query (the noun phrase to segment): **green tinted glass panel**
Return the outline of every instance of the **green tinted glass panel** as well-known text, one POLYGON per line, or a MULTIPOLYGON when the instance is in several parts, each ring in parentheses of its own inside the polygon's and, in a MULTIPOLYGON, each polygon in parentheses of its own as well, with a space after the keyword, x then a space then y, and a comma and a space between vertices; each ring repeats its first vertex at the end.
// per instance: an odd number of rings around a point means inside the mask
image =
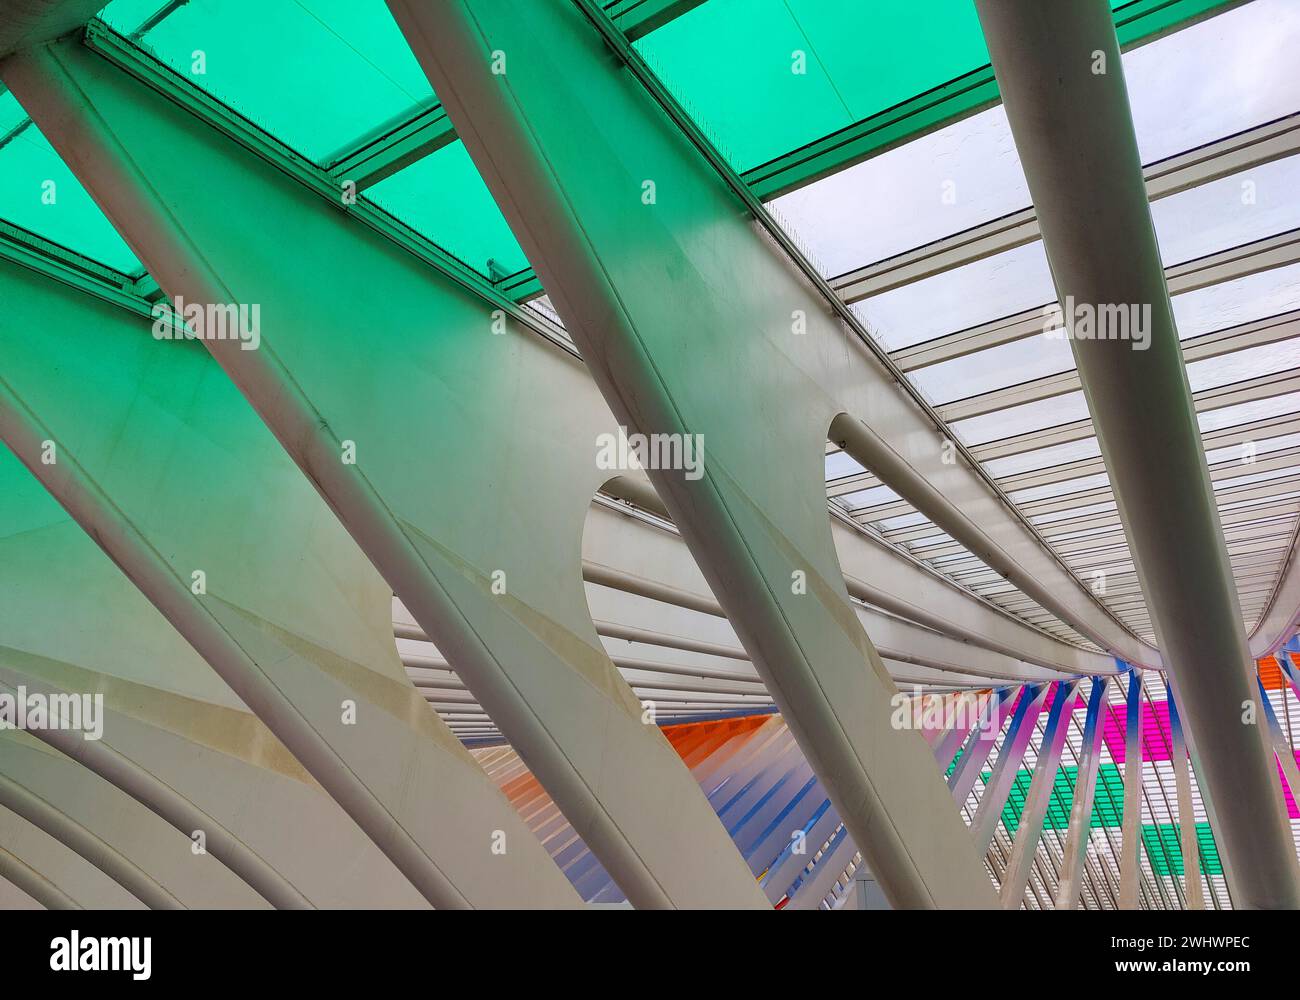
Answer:
MULTIPOLYGON (((1099 765, 1090 827, 1119 827, 1122 823, 1123 784, 1119 768, 1112 764, 1099 765)), ((1072 765, 1058 767, 1047 813, 1044 820, 1044 829, 1061 830, 1067 829, 1078 768, 1072 765)), ((1002 820, 1007 830, 1013 837, 1018 827, 1032 778, 1031 769, 1021 769, 1017 773, 1002 813, 1002 820)), ((985 772, 981 778, 987 784, 991 777, 991 772, 985 772)))
POLYGON ((524 255, 462 143, 458 141, 421 159, 365 191, 365 196, 485 276, 496 278, 512 274, 529 266, 524 255))
POLYGON ((0 151, 0 218, 108 266, 130 274, 137 273, 143 269, 133 254, 54 150, 33 124, 28 123, 17 135, 12 132, 27 117, 10 92, 0 93, 0 137, 13 135, 0 151))
MULTIPOLYGON (((1154 872, 1158 875, 1182 875, 1184 871, 1178 824, 1143 824, 1142 831, 1143 847, 1154 872)), ((1202 872, 1207 875, 1222 875, 1223 869, 1215 841, 1208 821, 1195 824, 1202 872)))
POLYGON ((1101 764, 1098 771, 1098 781, 1094 796, 1093 814, 1090 825, 1094 827, 1103 827, 1116 828, 1122 826, 1124 792, 1122 774, 1119 767, 1113 764, 1101 764))
MULTIPOLYGON (((434 101, 431 87, 384 4, 337 0, 191 0, 145 34, 139 43, 174 70, 310 159, 324 163, 338 150, 391 119, 434 101)), ((158 0, 115 0, 101 17, 118 32, 130 36, 161 6, 158 0)))
MULTIPOLYGON (((987 65, 988 55, 974 4, 968 0, 710 0, 634 44, 738 170, 751 168, 987 65)), ((1111 0, 1111 7, 1119 7, 1124 0, 1111 0)))

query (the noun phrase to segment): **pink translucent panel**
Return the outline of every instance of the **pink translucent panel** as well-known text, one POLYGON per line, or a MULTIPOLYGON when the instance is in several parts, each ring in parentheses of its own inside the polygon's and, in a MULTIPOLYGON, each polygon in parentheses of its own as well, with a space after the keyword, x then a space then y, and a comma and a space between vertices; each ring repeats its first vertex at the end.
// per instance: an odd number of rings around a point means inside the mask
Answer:
MULTIPOLYGON (((1167 760, 1171 758, 1170 728, 1167 701, 1145 702, 1141 705, 1142 757, 1143 761, 1167 760)), ((1125 759, 1125 748, 1127 715, 1125 706, 1107 704, 1102 737, 1116 763, 1123 763, 1125 759)))
MULTIPOLYGON (((1283 788, 1287 806, 1288 814, 1291 819, 1300 819, 1300 807, 1298 807, 1292 790, 1287 785, 1282 769, 1281 762, 1277 760, 1279 779, 1283 788)), ((1300 763, 1300 751, 1295 751, 1296 760, 1300 763)))

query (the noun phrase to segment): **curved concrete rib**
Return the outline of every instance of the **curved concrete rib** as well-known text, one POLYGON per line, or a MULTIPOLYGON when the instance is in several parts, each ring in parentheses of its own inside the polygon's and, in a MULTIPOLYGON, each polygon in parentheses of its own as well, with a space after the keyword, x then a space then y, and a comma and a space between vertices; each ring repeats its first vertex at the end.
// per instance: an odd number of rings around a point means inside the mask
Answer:
POLYGON ((186 909, 176 897, 139 866, 87 828, 5 773, 4 765, 0 762, 0 805, 15 813, 80 855, 146 905, 154 909, 186 909))
MULTIPOLYGON (((86 742, 79 733, 43 731, 32 735, 84 749, 92 762, 109 753, 116 761, 106 780, 122 777, 122 791, 154 799, 149 787, 165 789, 164 798, 178 797, 184 814, 223 818, 180 827, 187 838, 202 830, 214 858, 225 829, 281 878, 283 891, 263 882, 264 896, 277 905, 291 905, 295 896, 304 896, 317 906, 390 907, 428 906, 414 889, 294 759, 7 449, 0 449, 0 684, 9 690, 102 694, 103 738, 86 742)), ((159 814, 172 815, 164 800, 159 814)))
POLYGON ((1110 8, 1104 0, 1046 4, 1028 0, 976 0, 1013 135, 1030 189, 1060 302, 1077 304, 1067 322, 1094 317, 1096 322, 1070 341, 1153 624, 1181 703, 1206 802, 1222 851, 1234 906, 1300 908, 1300 871, 1270 746, 1261 725, 1243 723, 1243 705, 1254 702, 1253 665, 1193 405, 1151 216, 1110 8))
MULTIPOLYGON (((992 887, 922 738, 890 727, 891 680, 852 610, 827 523, 823 460, 828 429, 841 411, 916 426, 920 413, 904 408, 862 345, 847 340, 792 270, 753 231, 715 173, 611 57, 602 39, 572 4, 390 2, 390 6, 492 192, 538 272, 616 417, 639 433, 703 435, 703 477, 687 479, 685 469, 653 470, 651 478, 806 754, 895 907, 995 906, 992 887), (492 51, 506 52, 506 74, 492 72, 492 51)), ((924 465, 939 471, 941 442, 934 433, 915 436, 908 447, 924 465)), ((974 488, 969 469, 957 475, 948 496, 956 503, 974 488)))
MULTIPOLYGON (((40 910, 49 908, 11 881, 5 878, 3 873, 6 869, 6 864, 20 872, 19 876, 21 879, 21 863, 11 856, 7 857, 0 848, 0 911, 40 910)), ((32 874, 29 870, 26 874, 30 878, 32 874)), ((38 879, 37 885, 44 880, 38 879)))
MULTIPOLYGON (((44 726, 31 732, 0 733, 0 768, 6 777, 18 783, 73 822, 79 824, 126 859, 186 908, 213 909, 261 909, 269 905, 253 889, 207 851, 197 851, 188 831, 181 832, 115 786, 39 741, 36 733, 51 731, 44 726)), ((77 732, 69 734, 87 744, 99 743, 77 732)))
POLYGON ((0 270, 11 321, 0 334, 7 366, 0 380, 0 437, 277 736, 430 902, 437 906, 577 906, 578 897, 506 800, 405 677, 392 645, 388 589, 210 359, 188 342, 158 342, 148 336, 148 324, 46 279, 24 275, 6 263, 0 270), (53 323, 66 335, 34 339, 21 332, 53 323), (46 442, 54 442, 58 460, 45 464, 46 442), (505 853, 493 849, 505 833, 505 853))
POLYGON ((261 308, 261 347, 245 352, 236 341, 207 341, 206 345, 415 615, 635 906, 768 906, 702 793, 604 653, 587 611, 580 575, 581 527, 592 496, 611 472, 598 466, 599 435, 615 431, 611 415, 579 363, 495 315, 482 300, 436 277, 420 264, 139 83, 73 43, 10 59, 2 74, 25 106, 168 293, 199 303, 256 302, 261 308), (343 442, 355 443, 355 465, 342 461, 343 442), (411 455, 411 430, 420 435, 421 453, 411 455), (203 162, 203 184, 187 163, 203 162), (209 197, 213 182, 223 187, 222 200, 209 197))
POLYGON ((1250 657, 1257 660, 1273 654, 1300 629, 1300 549, 1294 544, 1269 605, 1249 639, 1250 657))
POLYGON ((0 877, 5 879, 47 910, 79 910, 83 908, 80 904, 44 875, 4 848, 0 846, 0 877))
POLYGON ((42 828, 4 806, 0 806, 0 842, 13 858, 72 900, 76 909, 97 910, 106 909, 135 911, 148 909, 147 905, 117 881, 76 850, 42 828))
MULTIPOLYGON (((584 579, 592 583, 666 604, 725 618, 723 606, 713 597, 706 580, 676 532, 598 504, 593 505, 584 536, 584 579)), ((861 620, 882 658, 947 671, 1022 682, 1061 679, 1062 673, 979 647, 860 605, 854 605, 854 612, 861 620)))
MULTIPOLYGON (((128 795, 183 834, 188 841, 195 833, 202 832, 206 852, 219 861, 276 909, 312 909, 312 904, 298 889, 217 819, 196 806, 191 801, 101 739, 89 740, 74 729, 55 726, 29 731, 32 735, 128 795)), ((25 678, 13 685, 0 655, 0 691, 17 695, 18 686, 47 695, 70 694, 25 678)))
MULTIPOLYGON (((831 515, 832 536, 848 593, 859 600, 964 643, 1034 665, 1075 675, 1107 675, 1119 672, 1115 658, 1064 642, 982 599, 862 526, 833 511, 831 515)), ((659 548, 686 547, 679 534, 658 532, 655 544, 642 531, 635 545, 615 531, 600 530, 616 517, 598 497, 584 534, 585 574, 592 563, 612 565, 619 560, 600 555, 604 551, 618 552, 621 560, 634 559, 656 565, 660 559, 670 558, 675 566, 680 557, 656 554, 659 548)), ((621 476, 607 483, 602 491, 670 521, 671 516, 648 483, 639 477, 621 476)), ((649 580, 653 574, 632 572, 649 580)), ((698 576, 693 560, 689 572, 698 576)))
POLYGON ((10 780, 0 777, 0 840, 18 861, 64 892, 81 909, 152 909, 185 909, 146 874, 98 837, 10 780))

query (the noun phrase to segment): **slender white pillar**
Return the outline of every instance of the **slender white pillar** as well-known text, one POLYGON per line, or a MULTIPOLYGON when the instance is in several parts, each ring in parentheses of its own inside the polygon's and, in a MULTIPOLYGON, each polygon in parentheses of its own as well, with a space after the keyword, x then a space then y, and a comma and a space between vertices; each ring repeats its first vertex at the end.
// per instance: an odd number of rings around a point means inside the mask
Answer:
POLYGON ((1039 0, 977 0, 977 7, 1019 157, 1025 173, 1053 277, 1077 366, 1166 669, 1174 676, 1208 811, 1215 830, 1233 903, 1242 908, 1300 908, 1300 869, 1266 737, 1259 725, 1242 725, 1242 706, 1254 700, 1253 663, 1187 376, 1151 214, 1110 3, 1101 0, 1044 3, 1039 0))
POLYGON ((1057 909, 1075 909, 1078 905, 1090 832, 1101 753, 1102 714, 1109 678, 1091 678, 1091 687, 1082 738, 1082 758, 1078 767, 1059 876, 1055 905, 1057 909))
POLYGON ((1139 897, 1139 852, 1141 848, 1141 817, 1143 772, 1141 730, 1141 693, 1142 683, 1140 675, 1135 669, 1129 676, 1126 704, 1126 725, 1124 791, 1121 843, 1119 908, 1124 909, 1137 909, 1139 897))

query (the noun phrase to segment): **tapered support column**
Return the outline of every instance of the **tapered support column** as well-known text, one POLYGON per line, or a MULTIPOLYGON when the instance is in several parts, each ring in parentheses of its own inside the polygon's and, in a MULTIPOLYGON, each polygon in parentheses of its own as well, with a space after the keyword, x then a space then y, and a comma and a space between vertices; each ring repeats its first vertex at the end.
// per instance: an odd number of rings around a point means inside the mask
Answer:
MULTIPOLYGON (((10 59, 0 73, 168 294, 206 305, 241 303, 260 308, 260 344, 208 339, 205 345, 372 560, 635 906, 768 906, 691 776, 606 655, 588 613, 581 574, 582 528, 593 494, 618 471, 600 467, 600 438, 617 427, 579 362, 507 320, 507 315, 341 213, 340 209, 189 115, 137 80, 79 46, 68 42, 10 59), (205 164, 199 184, 193 163, 205 164)), ((491 845, 495 822, 447 843, 491 845)), ((433 795, 440 781, 419 783, 433 795)))
POLYGON ((979 801, 972 825, 977 848, 982 855, 987 852, 1002 817, 1002 813, 1026 749, 1034 733, 1037 720, 1051 686, 1037 688, 1026 688, 1017 706, 990 778, 979 801))
MULTIPOLYGON (((1166 688, 1171 736, 1171 761, 1174 771, 1178 812, 1179 835, 1184 877, 1184 892, 1187 908, 1193 910, 1205 910, 1204 893, 1201 878, 1200 850, 1191 791, 1191 774, 1187 746, 1172 685, 1167 682, 1166 688)), ((1267 695, 1261 690, 1262 702, 1268 707, 1267 695)), ((1271 716, 1271 705, 1264 710, 1271 716)))
POLYGON ((1031 869, 1041 837, 1043 825, 1051 799, 1063 747, 1069 732, 1070 710, 1075 696, 1076 684, 1072 682, 1061 682, 1056 685, 1056 692, 1050 709, 1042 743, 1014 839, 1012 855, 1004 876, 1000 894, 1003 909, 1018 909, 1023 900, 1031 869))
POLYGON ((1242 706, 1256 697, 1244 626, 1189 388, 1150 211, 1110 7, 1106 1, 976 0, 1007 115, 1030 189, 1080 377, 1166 667, 1176 679, 1191 744, 1197 749, 1203 792, 1219 838, 1233 903, 1244 908, 1300 907, 1300 869, 1263 729, 1243 722, 1242 706))
POLYGON ((1108 677, 1092 678, 1087 711, 1082 738, 1082 758, 1077 772, 1055 902, 1056 908, 1063 910, 1078 908, 1094 803, 1101 753, 1101 713, 1108 683, 1108 677))
POLYGON ((1142 785, 1143 775, 1141 729, 1141 704, 1142 682, 1139 674, 1135 669, 1129 676, 1126 703, 1126 731, 1124 785, 1120 872, 1119 909, 1138 909, 1140 869, 1142 785))
MULTIPOLYGON (((919 734, 890 728, 892 682, 852 611, 827 527, 823 467, 827 431, 846 410, 860 425, 875 402, 898 404, 858 345, 850 345, 792 268, 753 232, 717 175, 631 78, 614 62, 598 32, 573 3, 394 2, 389 5, 502 210, 535 267, 617 419, 636 432, 704 442, 702 467, 653 469, 652 479, 808 759, 894 907, 993 906, 992 888, 919 734)), ((873 431, 890 421, 884 415, 871 431, 859 427, 854 446, 886 456, 873 431)))

